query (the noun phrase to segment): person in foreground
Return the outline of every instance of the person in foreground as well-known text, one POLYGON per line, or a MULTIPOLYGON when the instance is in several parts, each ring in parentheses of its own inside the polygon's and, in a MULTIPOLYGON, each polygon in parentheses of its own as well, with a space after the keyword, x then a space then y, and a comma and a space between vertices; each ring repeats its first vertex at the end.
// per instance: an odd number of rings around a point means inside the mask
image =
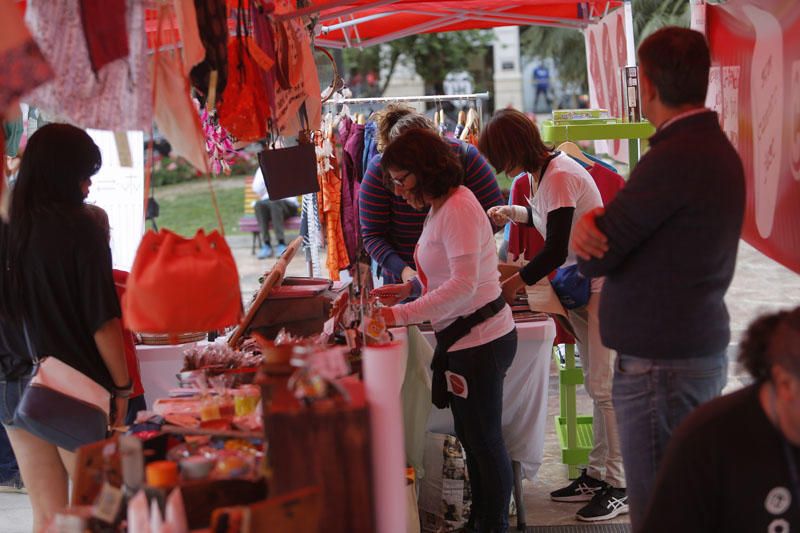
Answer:
MULTIPOLYGON (((572 227, 582 214, 602 205, 601 195, 591 175, 578 163, 565 154, 554 152, 543 143, 537 128, 527 116, 517 110, 505 109, 496 113, 481 134, 479 148, 494 167, 513 177, 527 172, 533 179, 535 193, 528 206, 501 206, 489 208, 488 213, 498 226, 510 221, 532 226, 545 238, 544 247, 524 267, 503 282, 503 294, 511 303, 517 291, 525 285, 533 285, 557 268, 570 266, 574 271, 577 260, 575 253, 568 245, 572 227)), ((625 477, 615 415, 611 398, 614 352, 603 345, 600 338, 598 310, 602 279, 587 280, 587 299, 568 311, 568 319, 577 334, 586 388, 594 404, 594 443, 587 466, 580 477, 564 488, 551 492, 553 501, 588 503, 577 511, 576 518, 583 521, 597 521, 611 519, 628 511, 625 477)), ((547 380, 540 384, 547 391, 547 380)))
MULTIPOLYGON (((86 132, 66 124, 50 124, 37 130, 29 139, 12 195, 9 222, 0 226, 0 311, 0 318, 29 334, 30 343, 26 348, 34 351, 39 358, 53 357, 81 372, 113 394, 111 424, 120 425, 124 417, 131 386, 125 362, 119 306, 114 288, 110 250, 106 237, 83 206, 93 176, 101 166, 101 152, 86 132)), ((31 500, 34 531, 42 531, 51 515, 67 506, 69 480, 74 468, 75 454, 33 434, 7 418, 3 420, 31 500)), ((3 406, 8 414, 15 413, 23 387, 7 388, 3 406)), ((96 433, 106 432, 105 422, 96 433)))
POLYGON ((680 531, 701 533, 730 532, 786 532, 800 529, 800 405, 800 307, 763 316, 751 324, 741 345, 739 361, 755 380, 754 384, 700 406, 675 431, 663 459, 648 510, 639 531, 651 533, 680 531))
POLYGON ((704 107, 710 64, 709 48, 701 32, 669 26, 654 33, 642 42, 638 50, 643 111, 658 130, 650 139, 650 148, 635 168, 627 184, 607 207, 586 213, 572 231, 572 245, 581 259, 580 270, 585 276, 606 276, 600 303, 600 327, 603 344, 618 351, 612 394, 620 434, 632 525, 639 527, 664 449, 673 430, 693 408, 719 395, 727 379, 726 349, 730 338, 729 317, 723 298, 733 276, 745 202, 744 170, 738 154, 720 127, 717 114, 704 107))
MULTIPOLYGON (((417 210, 429 209, 415 254, 416 269, 423 286, 423 296, 412 302, 381 309, 386 325, 405 325, 431 321, 437 340, 433 363, 432 400, 438 408, 451 407, 457 435, 465 449, 473 501, 467 530, 479 532, 505 532, 508 528, 508 507, 512 486, 512 469, 501 431, 503 380, 516 352, 517 335, 511 312, 501 295, 496 247, 491 225, 481 205, 471 191, 462 185, 463 174, 457 155, 438 134, 426 129, 412 129, 398 136, 384 151, 381 163, 387 186, 417 210)), ((384 286, 372 292, 385 303, 394 304, 409 297, 413 281, 402 284, 384 286)))
MULTIPOLYGON (((359 219, 364 246, 372 259, 380 265, 384 283, 396 283, 408 281, 416 276, 413 254, 421 232, 428 208, 416 209, 411 206, 398 194, 393 194, 394 188, 386 185, 381 165, 381 153, 373 157, 365 171, 359 192, 359 219)), ((472 191, 485 210, 493 206, 503 204, 503 197, 491 167, 473 145, 448 138, 442 146, 457 154, 463 168, 463 185, 472 191)), ((423 115, 416 113, 414 109, 401 104, 391 104, 377 114, 378 132, 378 147, 381 151, 397 136, 408 129, 425 126, 435 132, 433 124, 423 115)))

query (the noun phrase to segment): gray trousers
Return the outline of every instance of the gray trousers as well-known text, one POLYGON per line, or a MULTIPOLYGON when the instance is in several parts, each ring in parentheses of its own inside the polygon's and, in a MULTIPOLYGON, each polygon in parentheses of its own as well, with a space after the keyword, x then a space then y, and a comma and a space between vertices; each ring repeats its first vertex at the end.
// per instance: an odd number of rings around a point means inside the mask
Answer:
POLYGON ((272 200, 258 200, 254 206, 255 214, 258 222, 263 243, 270 244, 271 240, 269 230, 271 221, 274 230, 275 236, 278 242, 285 242, 284 229, 284 219, 288 217, 297 215, 298 208, 285 199, 272 201, 272 200))

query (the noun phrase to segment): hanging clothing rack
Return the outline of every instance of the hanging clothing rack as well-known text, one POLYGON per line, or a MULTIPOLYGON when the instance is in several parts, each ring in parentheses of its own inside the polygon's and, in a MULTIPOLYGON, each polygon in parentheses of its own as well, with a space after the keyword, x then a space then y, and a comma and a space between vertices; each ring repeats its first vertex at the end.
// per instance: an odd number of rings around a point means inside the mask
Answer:
POLYGON ((331 99, 323 103, 325 105, 338 105, 380 103, 417 102, 442 102, 465 101, 474 101, 476 105, 476 109, 480 122, 483 118, 483 101, 490 99, 490 92, 486 92, 457 95, 436 95, 414 96, 384 97, 353 98, 331 99))
POLYGON ((337 100, 333 99, 329 100, 325 105, 338 104, 355 104, 378 103, 413 102, 433 102, 450 101, 475 100, 479 102, 483 100, 488 100, 490 96, 489 92, 477 93, 461 95, 437 95, 415 96, 387 97, 349 98, 341 99, 337 100))

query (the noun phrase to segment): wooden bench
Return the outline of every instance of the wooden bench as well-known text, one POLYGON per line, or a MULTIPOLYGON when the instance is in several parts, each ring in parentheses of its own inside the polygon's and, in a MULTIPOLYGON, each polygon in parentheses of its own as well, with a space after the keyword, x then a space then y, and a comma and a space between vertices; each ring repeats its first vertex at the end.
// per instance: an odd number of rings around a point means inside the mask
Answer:
MULTIPOLYGON (((257 248, 261 248, 263 242, 260 233, 260 228, 254 210, 254 204, 258 199, 257 195, 252 191, 253 176, 249 176, 245 178, 244 205, 243 215, 239 220, 239 231, 252 234, 252 238, 251 255, 255 255, 257 248)), ((301 216, 291 216, 284 219, 284 229, 291 230, 299 231, 301 226, 301 216)))

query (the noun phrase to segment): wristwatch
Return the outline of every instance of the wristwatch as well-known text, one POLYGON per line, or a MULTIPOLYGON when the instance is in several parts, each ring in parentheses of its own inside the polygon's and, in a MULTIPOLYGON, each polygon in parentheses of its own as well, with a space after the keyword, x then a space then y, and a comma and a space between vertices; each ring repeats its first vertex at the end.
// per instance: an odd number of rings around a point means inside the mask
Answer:
POLYGON ((121 398, 125 399, 130 398, 133 392, 134 385, 132 378, 126 385, 122 387, 118 387, 114 384, 112 384, 112 396, 116 398, 121 398))

